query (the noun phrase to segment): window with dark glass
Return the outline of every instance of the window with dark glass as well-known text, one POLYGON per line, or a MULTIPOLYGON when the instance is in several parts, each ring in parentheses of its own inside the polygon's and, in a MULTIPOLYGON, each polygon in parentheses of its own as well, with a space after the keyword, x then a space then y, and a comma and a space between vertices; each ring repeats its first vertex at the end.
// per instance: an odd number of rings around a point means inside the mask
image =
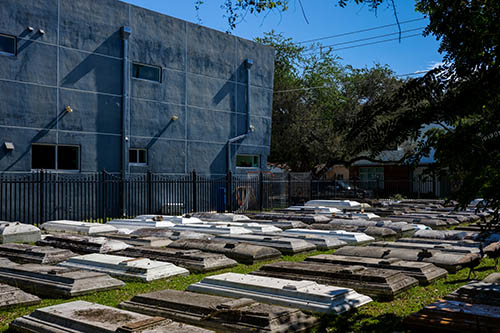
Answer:
POLYGON ((58 145, 58 155, 57 162, 58 164, 57 169, 62 170, 79 170, 79 146, 64 146, 58 145))
POLYGON ((258 168, 260 165, 259 160, 259 156, 257 155, 236 155, 236 166, 239 167, 253 167, 258 168))
POLYGON ((0 34, 0 54, 7 55, 11 55, 15 56, 17 53, 17 38, 14 36, 0 34))
POLYGON ((32 169, 56 169, 56 145, 40 145, 32 145, 32 169))
POLYGON ((132 70, 132 74, 134 78, 142 79, 147 80, 159 82, 161 82, 161 71, 162 73, 161 67, 136 63, 133 63, 132 70))
POLYGON ((138 149, 134 148, 129 150, 129 163, 134 164, 147 164, 147 153, 146 149, 138 149))
POLYGON ((79 152, 80 150, 78 146, 60 145, 36 144, 32 144, 32 169, 61 170, 79 170, 79 152))

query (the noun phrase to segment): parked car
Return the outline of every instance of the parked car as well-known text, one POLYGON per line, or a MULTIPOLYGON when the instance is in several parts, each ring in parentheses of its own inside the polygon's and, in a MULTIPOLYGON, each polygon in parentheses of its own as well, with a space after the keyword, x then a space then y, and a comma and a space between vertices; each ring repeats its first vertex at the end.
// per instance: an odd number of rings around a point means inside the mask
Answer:
POLYGON ((370 197, 373 195, 373 191, 365 190, 345 180, 336 180, 335 182, 336 192, 338 196, 340 196, 348 198, 363 198, 370 197))

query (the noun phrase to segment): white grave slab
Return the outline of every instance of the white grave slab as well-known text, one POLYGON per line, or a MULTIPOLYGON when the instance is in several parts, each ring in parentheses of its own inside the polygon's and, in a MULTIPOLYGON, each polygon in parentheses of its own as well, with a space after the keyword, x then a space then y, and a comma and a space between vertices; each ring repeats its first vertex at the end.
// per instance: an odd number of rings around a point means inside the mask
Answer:
POLYGON ((266 303, 285 306, 309 311, 325 313, 334 313, 339 314, 371 302, 371 298, 367 296, 360 294, 351 289, 323 285, 307 280, 299 281, 233 273, 227 273, 218 275, 207 277, 200 282, 190 285, 187 289, 189 291, 201 292, 215 295, 239 298, 243 297, 257 300, 266 303))
POLYGON ((8 222, 0 221, 0 244, 11 243, 33 243, 41 239, 41 234, 40 229, 32 225, 20 223, 21 222, 8 222))
POLYGON ((199 212, 201 213, 188 214, 192 217, 195 217, 205 221, 215 221, 236 222, 244 222, 251 219, 248 216, 239 214, 229 213, 217 213, 203 212, 199 212))
POLYGON ((167 221, 159 221, 149 220, 145 218, 138 218, 134 219, 115 219, 105 224, 114 227, 118 229, 122 229, 135 230, 143 228, 166 228, 175 225, 173 222, 167 221))
POLYGON ((289 229, 285 231, 282 235, 286 237, 287 234, 318 236, 324 236, 334 237, 339 239, 349 244, 354 244, 372 241, 376 239, 363 233, 357 232, 350 232, 342 230, 322 230, 300 229, 289 229))
POLYGON ((311 200, 305 203, 306 206, 322 206, 331 207, 339 209, 352 209, 361 208, 361 204, 360 203, 356 201, 346 200, 311 200))
POLYGON ((253 232, 246 228, 221 225, 192 224, 187 225, 175 225, 168 228, 169 230, 180 231, 189 231, 198 233, 219 234, 250 234, 253 232))
POLYGON ((212 222, 205 222, 202 224, 207 225, 221 225, 229 227, 229 226, 234 227, 240 227, 251 230, 252 232, 257 233, 269 233, 282 232, 283 230, 271 224, 264 224, 253 222, 246 223, 238 222, 231 222, 231 223, 219 221, 214 221, 212 222))
POLYGON ((136 219, 140 219, 153 220, 160 221, 171 222, 175 224, 198 224, 203 222, 204 221, 197 217, 180 216, 160 215, 140 215, 136 217, 136 219))
POLYGON ((111 225, 105 224, 65 220, 59 220, 55 221, 44 222, 41 226, 41 228, 46 231, 52 233, 67 233, 87 235, 91 235, 99 233, 116 233, 117 229, 111 225))
POLYGON ((338 214, 342 212, 341 210, 334 207, 318 206, 310 205, 306 205, 308 206, 291 206, 285 209, 292 212, 298 212, 314 210, 315 214, 334 215, 338 214))
POLYGON ((71 258, 59 264, 60 266, 91 270, 110 274, 121 278, 138 279, 149 281, 179 275, 189 275, 189 270, 177 266, 167 262, 154 261, 149 259, 141 258, 135 258, 120 256, 101 254, 88 254, 71 258))

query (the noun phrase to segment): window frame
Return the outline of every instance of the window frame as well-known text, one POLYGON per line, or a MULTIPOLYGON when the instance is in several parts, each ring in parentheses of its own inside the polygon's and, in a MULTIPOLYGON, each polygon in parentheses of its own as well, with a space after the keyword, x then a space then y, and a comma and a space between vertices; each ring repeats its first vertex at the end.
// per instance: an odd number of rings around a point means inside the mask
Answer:
POLYGON ((41 143, 32 143, 31 158, 31 170, 34 171, 45 170, 49 171, 64 172, 81 172, 81 145, 69 144, 63 144, 41 143), (54 164, 55 168, 53 169, 33 168, 33 146, 49 146, 55 148, 55 157, 54 164), (58 168, 59 160, 59 147, 72 147, 78 149, 77 159, 77 163, 78 169, 62 169, 58 168))
POLYGON ((148 64, 132 61, 131 64, 131 75, 132 79, 161 84, 162 83, 163 67, 158 65, 154 65, 148 64), (134 66, 137 66, 135 65, 139 66, 155 68, 159 70, 159 80, 152 80, 138 77, 134 76, 134 66))
POLYGON ((1 33, 0 32, 0 37, 4 37, 13 39, 14 41, 14 53, 10 53, 2 51, 0 51, 0 55, 4 56, 15 57, 17 56, 18 50, 18 40, 17 36, 1 33))
POLYGON ((261 155, 257 154, 236 154, 235 160, 235 164, 236 168, 247 169, 260 169, 261 165, 261 155), (257 157, 257 166, 238 166, 238 156, 255 157, 257 157))
POLYGON ((128 155, 129 153, 128 159, 129 165, 134 166, 147 166, 149 158, 148 157, 148 150, 145 148, 129 148, 128 155), (135 151, 137 159, 138 162, 130 162, 130 158, 132 151, 135 151), (140 151, 144 151, 145 161, 146 162, 139 162, 140 158, 140 151))

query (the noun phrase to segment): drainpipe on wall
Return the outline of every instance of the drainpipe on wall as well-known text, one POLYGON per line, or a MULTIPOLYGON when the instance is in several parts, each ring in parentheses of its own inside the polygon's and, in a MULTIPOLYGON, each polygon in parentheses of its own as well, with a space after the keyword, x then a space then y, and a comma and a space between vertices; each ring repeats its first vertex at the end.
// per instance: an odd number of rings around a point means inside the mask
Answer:
POLYGON ((246 115, 246 129, 245 133, 229 139, 227 143, 227 172, 232 171, 231 163, 232 159, 231 154, 231 146, 233 143, 243 139, 247 137, 250 133, 254 131, 254 128, 250 124, 250 108, 251 94, 250 90, 251 84, 251 68, 253 64, 253 59, 247 59, 245 64, 247 71, 247 92, 246 115))
MULTIPOLYGON (((123 180, 127 178, 128 174, 128 148, 129 144, 127 134, 128 97, 128 71, 129 67, 128 62, 128 40, 131 33, 131 28, 124 25, 121 29, 121 37, 123 41, 123 57, 122 90, 122 153, 121 174, 123 180)), ((122 181, 122 212, 124 216, 127 214, 126 209, 126 197, 125 188, 122 181)))

